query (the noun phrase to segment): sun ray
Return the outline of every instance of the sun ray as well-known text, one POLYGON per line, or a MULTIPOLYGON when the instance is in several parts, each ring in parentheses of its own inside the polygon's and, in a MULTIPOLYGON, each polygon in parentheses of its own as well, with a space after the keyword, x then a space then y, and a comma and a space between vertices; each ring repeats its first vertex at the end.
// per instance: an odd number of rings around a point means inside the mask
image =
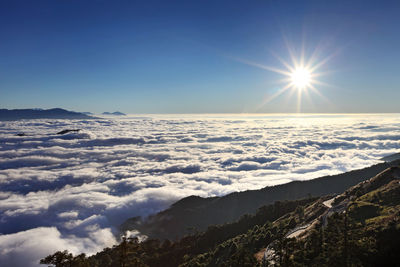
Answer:
POLYGON ((304 63, 305 57, 305 41, 304 34, 305 34, 303 30, 303 36, 301 46, 300 62, 300 66, 304 66, 305 62, 304 63))
POLYGON ((295 50, 290 44, 284 33, 283 36, 283 40, 289 55, 289 61, 287 61, 272 51, 269 52, 285 67, 282 69, 235 57, 230 57, 231 59, 245 64, 251 66, 270 71, 283 75, 284 77, 276 81, 285 84, 285 85, 273 94, 263 100, 256 110, 267 104, 282 94, 288 93, 288 97, 292 97, 295 93, 297 96, 297 104, 296 108, 297 112, 301 112, 303 98, 312 103, 310 92, 314 93, 328 102, 329 102, 315 86, 315 85, 328 86, 333 86, 315 79, 321 76, 328 74, 330 72, 321 72, 320 69, 323 66, 337 54, 340 49, 320 60, 319 59, 321 52, 321 45, 317 46, 312 52, 310 57, 306 57, 306 46, 304 35, 299 49, 295 50), (295 52, 299 52, 297 57, 295 52))
POLYGON ((234 60, 245 64, 251 66, 266 70, 272 71, 281 74, 286 75, 290 75, 290 72, 285 70, 273 67, 272 67, 258 63, 247 60, 244 59, 231 57, 231 59, 235 59, 234 60))
POLYGON ((310 109, 313 109, 315 105, 314 104, 311 97, 310 92, 309 90, 305 90, 304 93, 305 97, 307 100, 308 105, 310 105, 313 107, 310 109))
POLYGON ((300 113, 301 112, 301 108, 302 94, 303 90, 297 90, 297 113, 300 113))
POLYGON ((312 84, 320 85, 326 87, 334 88, 338 89, 339 87, 336 86, 328 83, 323 82, 318 80, 314 80, 312 84))
POLYGON ((333 58, 339 53, 340 53, 341 49, 337 49, 335 52, 329 55, 323 59, 317 62, 314 66, 310 67, 311 72, 316 70, 324 65, 333 58))
POLYGON ((322 46, 321 42, 320 42, 313 51, 307 62, 306 67, 309 68, 310 68, 317 63, 318 59, 319 56, 322 50, 322 46))
POLYGON ((289 84, 284 87, 279 89, 277 92, 270 96, 264 99, 262 103, 257 107, 257 111, 258 110, 263 106, 271 101, 285 92, 292 87, 289 84))
POLYGON ((287 49, 292 62, 293 66, 297 66, 299 65, 297 61, 297 59, 293 50, 293 49, 287 39, 285 35, 283 35, 283 39, 286 47, 287 49))
POLYGON ((312 85, 311 84, 310 89, 315 93, 327 103, 331 105, 332 105, 332 102, 320 92, 317 88, 312 85))
POLYGON ((286 67, 289 71, 289 72, 293 72, 294 70, 294 68, 287 62, 278 55, 275 52, 271 51, 271 54, 286 67))
POLYGON ((331 60, 334 55, 335 54, 333 54, 329 56, 320 61, 313 66, 309 68, 312 72, 316 70, 324 65, 330 60, 331 60))

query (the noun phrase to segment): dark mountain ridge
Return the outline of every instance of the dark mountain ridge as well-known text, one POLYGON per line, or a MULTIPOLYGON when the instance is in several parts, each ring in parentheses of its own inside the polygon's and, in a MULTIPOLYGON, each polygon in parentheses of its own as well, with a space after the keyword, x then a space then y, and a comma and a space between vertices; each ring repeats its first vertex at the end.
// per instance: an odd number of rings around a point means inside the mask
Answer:
POLYGON ((121 227, 121 232, 134 229, 151 238, 176 240, 195 231, 204 231, 210 225, 217 225, 235 221, 245 214, 251 214, 256 212, 259 207, 270 204, 276 201, 301 199, 313 196, 320 196, 332 194, 340 194, 350 187, 371 178, 391 166, 398 164, 400 161, 394 161, 381 163, 362 169, 331 176, 327 176, 305 181, 295 181, 285 184, 270 187, 266 187, 259 190, 251 190, 232 193, 221 197, 203 198, 196 196, 192 196, 182 199, 175 203, 168 209, 160 212, 145 219, 138 217, 128 219, 121 227))
MULTIPOLYGON (((89 257, 84 254, 74 256, 67 251, 59 251, 42 259, 39 263, 60 266, 80 267, 85 266, 102 267, 127 266, 156 267, 243 266, 255 266, 259 267, 272 266, 379 266, 397 266, 400 258, 400 166, 395 166, 391 166, 373 177, 348 188, 342 194, 286 201, 277 201, 273 204, 260 207, 255 214, 243 216, 235 222, 208 227, 206 231, 192 234, 174 242, 150 239, 140 242, 138 238, 123 238, 121 243, 89 257)), ((188 204, 187 200, 178 204, 182 208, 188 204)), ((201 199, 190 197, 195 203, 201 199)), ((352 174, 366 174, 356 171, 352 174)))
POLYGON ((103 112, 102 115, 109 115, 120 116, 124 116, 127 114, 117 111, 113 112, 103 112))
POLYGON ((6 109, 0 109, 0 121, 16 120, 25 119, 91 119, 96 118, 82 113, 71 111, 59 108, 54 108, 52 109, 10 109, 12 110, 6 109))

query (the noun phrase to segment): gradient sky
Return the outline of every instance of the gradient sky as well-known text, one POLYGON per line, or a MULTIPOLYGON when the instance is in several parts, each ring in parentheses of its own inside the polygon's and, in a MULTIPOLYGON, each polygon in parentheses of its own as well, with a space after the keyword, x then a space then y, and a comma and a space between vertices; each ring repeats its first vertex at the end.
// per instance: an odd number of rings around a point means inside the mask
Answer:
POLYGON ((236 1, 104 1, 41 0, 35 1, 1 0, 0 7, 0 108, 62 107, 70 110, 99 112, 119 110, 128 113, 144 113, 297 112, 297 95, 286 93, 268 102, 268 98, 285 85, 278 81, 285 77, 277 73, 243 63, 247 61, 278 68, 284 67, 274 54, 289 61, 288 45, 299 55, 303 42, 307 57, 316 49, 319 60, 331 57, 318 71, 325 74, 317 79, 329 85, 315 85, 322 96, 310 90, 308 98, 302 97, 301 112, 400 112, 400 1, 280 1, 276 0, 236 1))

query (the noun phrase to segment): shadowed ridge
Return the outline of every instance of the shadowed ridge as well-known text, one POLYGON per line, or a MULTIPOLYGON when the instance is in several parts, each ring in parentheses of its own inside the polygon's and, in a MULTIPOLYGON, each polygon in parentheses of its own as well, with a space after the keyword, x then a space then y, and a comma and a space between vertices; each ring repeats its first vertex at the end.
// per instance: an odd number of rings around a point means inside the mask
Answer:
POLYGON ((135 229, 152 238, 167 239, 176 239, 190 233, 194 230, 204 231, 209 225, 222 224, 238 220, 241 215, 255 213, 258 208, 264 205, 270 204, 276 201, 288 200, 292 200, 314 196, 318 196, 343 193, 347 189, 378 174, 396 163, 392 163, 381 163, 362 169, 331 176, 327 176, 306 181, 296 181, 285 184, 269 187, 258 190, 252 190, 232 193, 222 197, 204 198, 192 196, 183 199, 175 203, 168 209, 148 217, 145 221, 137 218, 128 220, 119 228, 123 231, 135 229))
POLYGON ((345 191, 345 193, 341 196, 355 195, 355 196, 368 193, 369 192, 377 189, 384 185, 388 184, 392 181, 398 179, 400 179, 400 167, 398 166, 393 166, 391 167, 386 169, 370 179, 356 185, 352 187, 345 191))
MULTIPOLYGON (((400 182, 400 167, 393 166, 357 184, 336 197, 332 195, 288 201, 278 201, 273 204, 260 207, 255 214, 243 216, 236 222, 210 226, 203 232, 195 232, 175 242, 152 239, 141 241, 137 238, 123 238, 120 244, 104 250, 90 257, 81 254, 74 257, 67 251, 59 251, 41 260, 42 264, 58 263, 61 259, 69 266, 145 266, 160 267, 225 266, 392 266, 397 266, 400 259, 400 182)), ((180 208, 191 202, 199 201, 203 198, 191 196, 177 203, 180 208)))
POLYGON ((392 154, 382 158, 381 160, 382 160, 386 162, 391 162, 395 161, 400 160, 400 153, 394 153, 396 154, 392 154))
POLYGON ((85 114, 77 112, 65 110, 60 108, 55 108, 46 110, 40 109, 11 109, 13 110, 5 109, 0 109, 0 121, 16 120, 25 119, 95 119, 95 117, 89 116, 85 114))

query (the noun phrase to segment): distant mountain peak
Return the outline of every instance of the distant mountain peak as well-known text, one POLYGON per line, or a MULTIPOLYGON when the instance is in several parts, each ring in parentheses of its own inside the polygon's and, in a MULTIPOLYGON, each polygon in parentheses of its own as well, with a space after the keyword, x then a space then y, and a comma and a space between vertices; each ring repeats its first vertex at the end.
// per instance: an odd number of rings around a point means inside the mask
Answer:
POLYGON ((113 112, 103 112, 102 115, 109 115, 120 116, 124 116, 127 114, 117 111, 113 112))
POLYGON ((41 109, 36 108, 32 109, 0 109, 0 120, 9 120, 32 119, 91 119, 95 118, 82 113, 67 110, 59 108, 45 109, 41 109))

